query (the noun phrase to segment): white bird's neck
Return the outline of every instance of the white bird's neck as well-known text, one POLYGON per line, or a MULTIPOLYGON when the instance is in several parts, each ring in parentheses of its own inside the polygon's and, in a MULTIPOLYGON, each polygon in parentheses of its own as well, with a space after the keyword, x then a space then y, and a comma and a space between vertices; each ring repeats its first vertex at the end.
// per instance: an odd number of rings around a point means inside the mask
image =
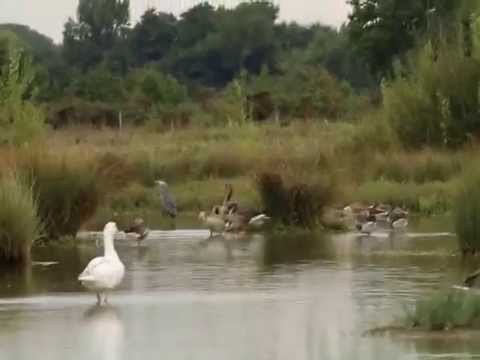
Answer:
POLYGON ((115 250, 114 245, 114 235, 110 234, 105 234, 104 237, 104 255, 105 257, 118 258, 118 256, 115 250))

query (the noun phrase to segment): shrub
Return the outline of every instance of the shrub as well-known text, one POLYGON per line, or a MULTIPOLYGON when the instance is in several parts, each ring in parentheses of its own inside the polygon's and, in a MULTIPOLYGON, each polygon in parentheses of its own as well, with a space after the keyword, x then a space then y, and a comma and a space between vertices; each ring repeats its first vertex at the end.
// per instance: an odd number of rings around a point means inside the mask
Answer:
POLYGON ((395 79, 383 86, 384 106, 385 114, 403 143, 409 146, 418 147, 429 145, 454 147, 463 144, 473 136, 477 135, 480 129, 480 119, 478 115, 479 101, 480 67, 477 58, 465 55, 465 50, 460 41, 456 43, 439 42, 435 47, 429 43, 412 54, 409 64, 404 68, 398 67, 395 79))
POLYGON ((41 110, 36 107, 30 102, 26 100, 31 98, 35 91, 33 84, 35 77, 35 72, 29 54, 23 49, 15 35, 9 32, 1 31, 0 36, 0 141, 6 143, 19 144, 26 143, 42 133, 44 129, 44 116, 41 110))
POLYGON ((451 291, 434 294, 431 298, 423 300, 417 301, 413 311, 407 312, 405 321, 409 327, 419 328, 432 331, 439 331, 451 329, 458 327, 466 327, 479 329, 480 325, 480 300, 478 296, 451 291))
POLYGON ((28 157, 23 167, 28 175, 33 186, 34 193, 38 202, 38 210, 45 229, 45 235, 48 240, 68 235, 75 236, 80 227, 94 214, 100 201, 100 189, 95 169, 91 164, 70 158, 49 156, 45 154, 39 154, 28 157))
POLYGON ((480 173, 473 173, 467 175, 458 192, 455 209, 455 226, 460 250, 465 254, 470 253, 477 253, 480 249, 480 173))
POLYGON ((30 250, 34 242, 40 237, 41 231, 41 224, 37 212, 37 208, 32 189, 24 180, 15 174, 8 174, 0 177, 0 261, 6 263, 23 263, 28 261, 30 257, 30 250))
POLYGON ((257 185, 264 208, 267 214, 286 225, 290 225, 299 226, 305 228, 312 228, 316 226, 321 215, 325 207, 332 199, 332 193, 330 185, 323 181, 317 179, 311 183, 302 183, 297 180, 290 181, 291 185, 285 185, 284 180, 280 175, 273 173, 264 173, 257 177, 257 185))

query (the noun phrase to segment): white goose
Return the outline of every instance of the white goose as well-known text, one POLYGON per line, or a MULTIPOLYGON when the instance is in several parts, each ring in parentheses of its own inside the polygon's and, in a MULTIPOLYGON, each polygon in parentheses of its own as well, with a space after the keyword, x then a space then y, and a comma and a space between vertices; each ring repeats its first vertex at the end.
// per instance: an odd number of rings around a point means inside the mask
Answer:
POLYGON ((92 259, 82 273, 79 275, 78 280, 89 290, 96 292, 98 306, 102 303, 102 293, 104 296, 103 302, 107 304, 107 292, 113 289, 119 285, 123 279, 125 271, 124 266, 117 254, 114 247, 114 238, 118 231, 117 226, 115 222, 110 222, 105 225, 103 232, 104 250, 104 256, 92 259))

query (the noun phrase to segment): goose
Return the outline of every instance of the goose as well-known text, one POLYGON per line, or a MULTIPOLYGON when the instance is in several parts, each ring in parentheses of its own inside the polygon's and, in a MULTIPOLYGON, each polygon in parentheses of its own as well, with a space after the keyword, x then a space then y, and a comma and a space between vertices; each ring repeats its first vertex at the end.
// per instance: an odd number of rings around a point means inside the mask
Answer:
POLYGON ((146 225, 143 219, 141 218, 136 218, 133 223, 129 228, 125 230, 125 234, 127 238, 133 238, 139 243, 148 237, 150 230, 146 225))
POLYGON ((248 223, 249 227, 254 228, 256 229, 261 228, 267 224, 271 219, 271 217, 270 217, 265 214, 259 214, 261 215, 254 216, 254 217, 250 219, 248 223))
POLYGON ((465 280, 464 281, 464 285, 465 287, 470 288, 474 286, 477 279, 480 275, 480 270, 477 270, 477 271, 467 276, 465 280))
POLYGON ((396 230, 400 230, 405 229, 408 225, 408 220, 405 218, 401 218, 390 222, 390 225, 392 229, 396 230))
POLYGON ((374 221, 368 221, 364 223, 357 223, 356 226, 357 228, 362 234, 369 235, 376 230, 376 222, 374 221))
POLYGON ((369 235, 376 230, 376 218, 374 215, 362 214, 362 216, 357 217, 356 223, 356 227, 358 231, 359 231, 363 234, 369 235))
POLYGON ((238 232, 250 230, 257 230, 264 226, 271 218, 266 215, 267 214, 257 212, 257 211, 249 209, 242 210, 238 209, 239 210, 232 209, 229 214, 225 217, 226 221, 225 230, 228 232, 238 232))
POLYGON ((102 293, 104 297, 102 301, 106 304, 108 303, 107 292, 117 287, 123 279, 125 273, 125 269, 114 248, 114 238, 118 231, 117 226, 115 222, 110 222, 105 225, 103 232, 104 252, 104 256, 92 259, 84 270, 78 277, 81 284, 89 290, 96 292, 97 300, 97 304, 101 306, 102 300, 102 293))
POLYGON ((214 233, 222 233, 225 228, 225 221, 224 217, 220 213, 220 209, 216 206, 213 211, 209 215, 204 211, 200 212, 198 217, 206 226, 210 231, 210 239, 214 233))

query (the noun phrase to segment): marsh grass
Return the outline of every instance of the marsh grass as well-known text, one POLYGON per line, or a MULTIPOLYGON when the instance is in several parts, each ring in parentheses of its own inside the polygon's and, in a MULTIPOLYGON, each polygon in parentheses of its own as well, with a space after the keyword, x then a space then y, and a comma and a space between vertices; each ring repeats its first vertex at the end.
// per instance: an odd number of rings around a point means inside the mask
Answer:
POLYGON ((480 251, 480 173, 477 171, 466 175, 459 189, 455 205, 455 227, 460 250, 466 255, 470 253, 474 254, 480 251))
MULTIPOLYGON (((93 132, 82 128, 64 129, 50 134, 49 144, 56 153, 65 154, 65 158, 74 163, 89 163, 88 167, 95 170, 100 194, 105 203, 101 206, 118 212, 160 206, 155 199, 154 180, 161 179, 168 182, 177 199, 179 211, 193 212, 207 209, 221 201, 225 182, 234 183, 236 200, 273 212, 278 219, 288 218, 276 203, 288 204, 284 208, 292 209, 292 200, 286 200, 280 186, 267 195, 257 181, 260 174, 279 174, 287 191, 297 185, 303 185, 305 191, 298 191, 300 198, 308 192, 311 206, 298 206, 299 211, 320 213, 326 204, 343 204, 355 200, 388 202, 406 207, 413 211, 428 214, 442 213, 452 208, 460 175, 478 159, 475 149, 449 152, 426 149, 412 152, 402 149, 379 114, 372 114, 369 119, 354 123, 295 122, 283 127, 273 124, 258 125, 249 124, 210 128, 190 126, 180 130, 171 129, 157 134, 144 128, 125 128, 122 132, 105 129, 93 132)), ((83 178, 88 183, 91 174, 84 174, 83 178)), ((316 214, 315 221, 322 215, 316 214)))
POLYGON ((35 241, 40 238, 42 230, 41 222, 37 212, 37 205, 34 196, 33 190, 26 180, 17 174, 13 172, 0 177, 0 263, 25 263, 29 261, 30 257, 30 250, 35 241))
POLYGON ((307 183, 301 182, 308 179, 300 176, 298 179, 291 178, 286 181, 286 177, 275 173, 263 173, 256 177, 258 191, 262 200, 263 210, 275 219, 281 222, 285 225, 294 225, 310 229, 314 227, 318 224, 324 209, 331 202, 334 197, 334 188, 331 183, 324 182, 318 178, 311 182, 307 183))
POLYGON ((46 240, 57 239, 63 236, 75 236, 81 225, 94 215, 101 198, 100 184, 94 164, 87 161, 59 156, 43 153, 30 153, 22 165, 22 170, 30 180, 38 205, 38 211, 44 225, 46 240))
POLYGON ((430 298, 417 301, 412 311, 406 310, 404 321, 406 326, 410 328, 415 328, 432 331, 450 330, 456 328, 480 329, 480 298, 473 294, 466 294, 462 292, 454 291, 448 291, 435 294, 430 298))

